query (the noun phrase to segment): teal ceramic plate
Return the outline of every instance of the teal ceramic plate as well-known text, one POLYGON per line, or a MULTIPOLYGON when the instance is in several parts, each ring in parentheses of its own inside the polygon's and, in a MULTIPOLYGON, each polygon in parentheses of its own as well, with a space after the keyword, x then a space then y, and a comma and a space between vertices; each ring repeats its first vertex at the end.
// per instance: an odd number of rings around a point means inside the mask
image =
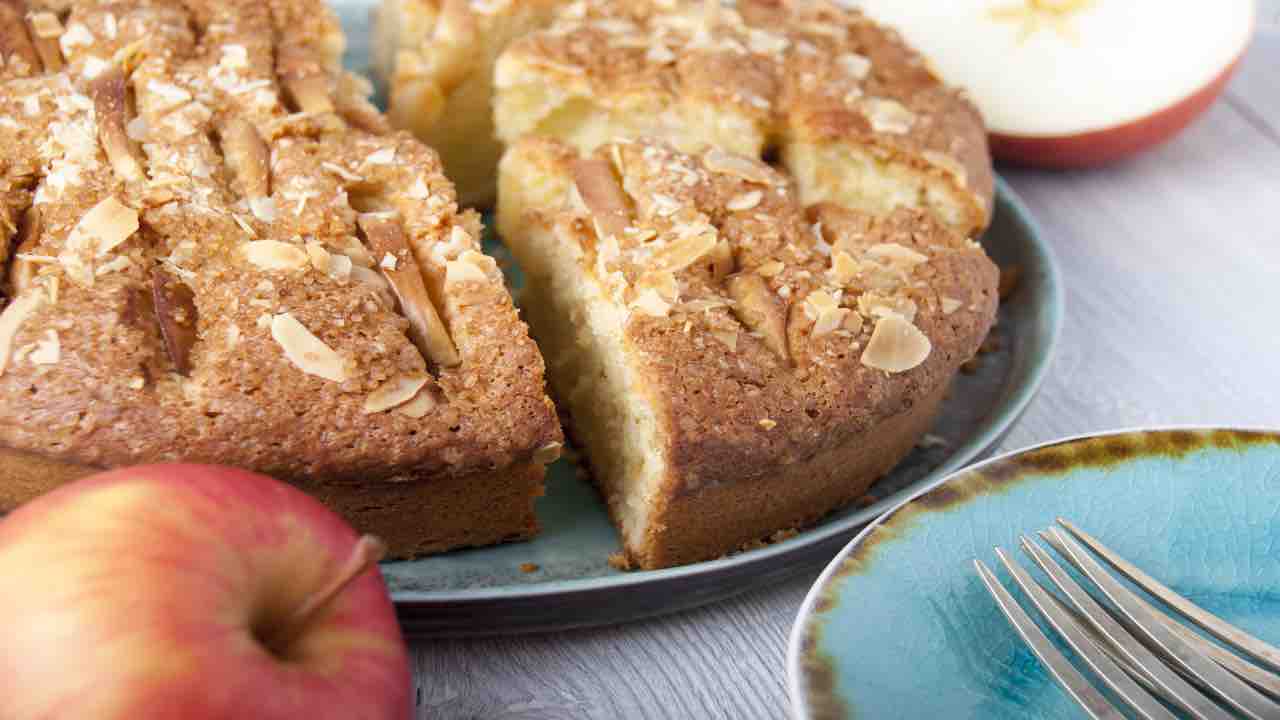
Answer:
POLYGON ((960 472, 869 526, 828 567, 805 601, 791 639, 789 662, 792 700, 797 718, 980 718, 984 720, 1070 718, 1083 716, 1012 630, 973 571, 975 557, 993 567, 1016 599, 1025 600, 995 557, 993 546, 1017 552, 1017 536, 1048 527, 1060 515, 1092 533, 1123 557, 1212 612, 1272 643, 1280 641, 1280 522, 1280 432, 1216 430, 1159 430, 1116 433, 1061 442, 993 459, 960 472))
MULTIPOLYGON (((1000 183, 994 225, 982 240, 989 253, 1002 265, 1016 264, 1023 270, 1020 288, 1000 312, 998 335, 1000 350, 984 356, 979 372, 960 377, 933 432, 934 442, 916 451, 874 489, 875 504, 834 514, 821 524, 789 540, 719 560, 669 570, 622 573, 610 567, 608 557, 620 549, 618 539, 594 490, 564 461, 552 466, 546 495, 536 508, 545 530, 531 542, 454 553, 410 562, 388 563, 383 568, 407 634, 415 636, 504 633, 555 629, 623 621, 694 607, 776 581, 825 561, 862 526, 908 495, 972 461, 1003 435, 1030 401, 1046 370, 1062 316, 1062 294, 1054 260, 1025 208, 1006 185, 1000 183)), ((368 68, 368 2, 337 3, 351 41, 347 65, 358 72, 368 68)), ((495 255, 505 255, 492 237, 486 248, 495 255)))

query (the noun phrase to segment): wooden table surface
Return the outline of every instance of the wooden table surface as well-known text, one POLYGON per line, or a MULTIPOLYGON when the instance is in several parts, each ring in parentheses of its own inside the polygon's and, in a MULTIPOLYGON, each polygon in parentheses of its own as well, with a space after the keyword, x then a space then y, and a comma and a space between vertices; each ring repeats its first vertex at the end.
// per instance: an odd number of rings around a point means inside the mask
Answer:
MULTIPOLYGON (((1010 450, 1062 437, 1111 428, 1180 424, 1280 427, 1280 0, 1263 0, 1263 28, 1226 95, 1203 119, 1169 145, 1122 165, 1100 171, 1053 173, 1005 169, 1001 171, 1038 217, 1061 262, 1067 289, 1066 323, 1053 369, 1039 396, 1000 449, 1010 450)), ((814 568, 785 584, 703 609, 631 625, 539 636, 414 643, 419 718, 777 718, 789 716, 784 660, 787 638, 802 599, 821 568, 814 568)))

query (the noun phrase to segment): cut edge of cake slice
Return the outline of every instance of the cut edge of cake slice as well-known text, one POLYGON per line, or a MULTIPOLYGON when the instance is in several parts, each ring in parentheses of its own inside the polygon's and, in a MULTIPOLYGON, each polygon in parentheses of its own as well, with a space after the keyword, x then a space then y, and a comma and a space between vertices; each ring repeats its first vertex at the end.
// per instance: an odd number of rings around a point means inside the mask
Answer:
POLYGON ((374 13, 374 69, 388 87, 390 121, 397 127, 408 130, 440 152, 447 174, 455 182, 461 204, 487 208, 496 199, 496 170, 503 149, 493 133, 492 77, 495 60, 511 41, 549 24, 553 11, 568 0, 494 0, 482 3, 465 0, 384 0, 374 13))

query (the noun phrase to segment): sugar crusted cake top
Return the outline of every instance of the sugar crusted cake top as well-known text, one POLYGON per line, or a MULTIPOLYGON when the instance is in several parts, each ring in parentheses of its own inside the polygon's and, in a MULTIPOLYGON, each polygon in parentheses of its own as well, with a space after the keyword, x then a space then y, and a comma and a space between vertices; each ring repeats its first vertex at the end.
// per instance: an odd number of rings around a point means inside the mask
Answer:
POLYGON ((654 141, 621 141, 585 157, 552 139, 526 139, 509 151, 550 190, 546 207, 532 209, 524 221, 542 224, 581 248, 581 270, 603 286, 611 301, 627 310, 626 337, 652 381, 649 388, 663 395, 677 437, 677 451, 705 481, 740 462, 716 464, 725 447, 735 447, 764 463, 805 456, 897 413, 925 394, 939 388, 977 349, 995 317, 997 271, 980 247, 919 211, 902 209, 883 219, 825 204, 804 211, 786 177, 763 163, 713 149, 691 156, 654 141))
POLYGON ((324 3, 307 0, 77 2, 68 14, 4 1, 0 48, 0 224, 14 239, 0 334, 0 443, 93 466, 179 458, 227 462, 287 476, 368 479, 436 472, 469 472, 521 461, 560 439, 551 407, 542 390, 542 361, 513 308, 494 261, 479 252, 480 221, 458 207, 435 153, 403 134, 392 134, 364 98, 369 88, 337 67, 343 37, 324 3))
MULTIPOLYGON (((755 137, 766 145, 796 143, 847 143, 869 150, 876 158, 901 160, 948 179, 973 202, 972 228, 984 227, 990 214, 994 183, 980 114, 961 92, 947 88, 930 69, 926 59, 908 47, 895 31, 878 25, 860 13, 825 1, 752 0, 691 2, 672 0, 580 0, 562 9, 553 27, 512 44, 498 65, 495 82, 499 88, 547 86, 556 89, 551 98, 588 98, 600 107, 647 116, 678 115, 690 126, 702 125, 725 148, 749 153, 746 141, 735 146, 735 138, 755 137)), ((504 123, 500 106, 499 127, 511 140, 560 106, 533 107, 522 117, 504 123)))

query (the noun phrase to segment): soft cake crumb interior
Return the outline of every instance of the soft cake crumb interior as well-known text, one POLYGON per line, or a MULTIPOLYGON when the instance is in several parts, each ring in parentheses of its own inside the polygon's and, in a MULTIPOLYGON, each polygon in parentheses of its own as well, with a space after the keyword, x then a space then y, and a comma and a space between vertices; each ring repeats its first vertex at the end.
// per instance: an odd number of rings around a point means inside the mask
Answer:
MULTIPOLYGON (((497 95, 498 134, 510 141, 527 134, 558 139, 585 154, 617 138, 645 137, 665 140, 687 153, 711 146, 763 160, 770 144, 764 128, 728 110, 700 105, 685 110, 637 108, 627 112, 605 108, 584 97, 567 97, 551 92, 541 76, 531 75, 527 83, 511 80, 497 95)), ((847 143, 815 143, 788 141, 782 144, 781 163, 795 179, 803 205, 827 201, 883 216, 899 206, 927 210, 952 227, 966 231, 971 221, 967 204, 946 179, 902 162, 884 159, 847 143)))
POLYGON ((601 285, 580 264, 581 250, 576 239, 559 237, 554 230, 539 223, 519 222, 528 207, 549 207, 533 198, 558 192, 563 199, 564 186, 551 182, 512 153, 504 159, 500 176, 502 204, 499 229, 525 274, 525 286, 521 293, 523 311, 534 332, 547 363, 548 375, 560 403, 566 404, 573 419, 572 434, 592 460, 593 475, 611 509, 629 547, 640 547, 649 524, 647 512, 668 470, 658 415, 639 371, 627 353, 625 334, 627 311, 610 300, 601 285))
POLYGON ((759 157, 767 147, 765 130, 749 117, 697 102, 687 102, 675 107, 647 107, 638 99, 635 107, 619 108, 604 107, 585 96, 567 96, 551 91, 544 77, 535 73, 521 74, 509 69, 505 71, 518 77, 504 77, 504 68, 498 67, 498 92, 494 103, 498 135, 509 143, 525 135, 555 138, 585 153, 620 137, 644 137, 666 140, 684 152, 696 152, 709 145, 740 154, 759 157))
POLYGON ((906 164, 878 158, 871 153, 848 144, 821 144, 794 142, 784 145, 782 156, 789 173, 795 178, 801 201, 805 206, 826 202, 879 215, 886 215, 897 207, 910 207, 929 211, 945 223, 955 228, 965 228, 969 222, 969 208, 947 181, 906 164))

